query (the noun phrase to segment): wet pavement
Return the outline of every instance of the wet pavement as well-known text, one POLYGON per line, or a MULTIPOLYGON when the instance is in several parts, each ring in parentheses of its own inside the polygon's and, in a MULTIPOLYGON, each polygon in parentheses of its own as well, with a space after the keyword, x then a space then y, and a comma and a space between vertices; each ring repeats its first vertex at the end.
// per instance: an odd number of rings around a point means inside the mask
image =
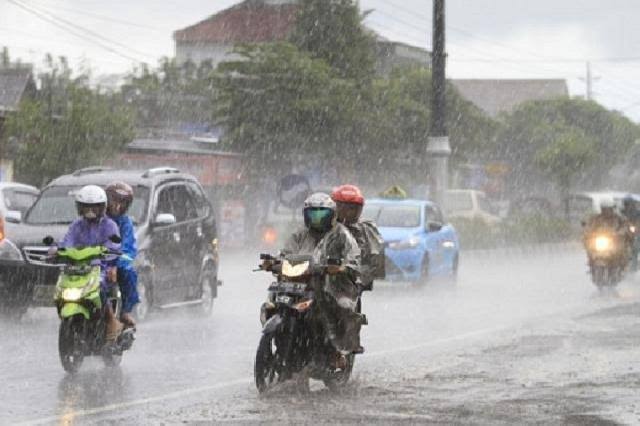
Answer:
POLYGON ((196 308, 157 313, 141 325, 133 350, 125 354, 121 368, 106 369, 99 359, 88 359, 76 376, 64 374, 57 357, 57 318, 51 310, 34 309, 19 323, 0 321, 0 424, 165 424, 234 422, 239 423, 291 423, 526 424, 640 424, 640 277, 627 279, 614 294, 599 295, 588 281, 583 255, 576 247, 554 246, 532 252, 488 252, 464 255, 457 285, 438 280, 423 288, 403 283, 382 283, 364 297, 364 309, 370 320, 362 335, 367 352, 357 359, 352 382, 339 394, 331 394, 315 383, 310 394, 301 394, 286 386, 260 398, 253 384, 253 359, 260 334, 258 311, 271 277, 264 273, 251 273, 256 257, 242 253, 229 253, 223 257, 223 283, 211 318, 199 317, 196 308))

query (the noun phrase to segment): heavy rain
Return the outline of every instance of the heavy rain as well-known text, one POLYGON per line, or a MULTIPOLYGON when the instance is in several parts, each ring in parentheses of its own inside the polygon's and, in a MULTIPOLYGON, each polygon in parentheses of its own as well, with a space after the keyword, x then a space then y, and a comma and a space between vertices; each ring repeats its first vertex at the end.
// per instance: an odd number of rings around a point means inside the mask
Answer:
POLYGON ((434 0, 265 0, 183 1, 0 0, 0 425, 152 424, 640 424, 640 272, 640 88, 637 84, 640 4, 630 0, 496 1, 434 0))

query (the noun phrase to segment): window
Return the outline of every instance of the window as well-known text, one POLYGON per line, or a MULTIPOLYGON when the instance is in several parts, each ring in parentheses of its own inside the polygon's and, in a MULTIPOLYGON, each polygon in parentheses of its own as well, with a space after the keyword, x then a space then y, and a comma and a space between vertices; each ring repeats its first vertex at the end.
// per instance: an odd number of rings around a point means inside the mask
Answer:
POLYGON ((23 214, 28 210, 38 197, 38 193, 30 191, 12 188, 6 188, 1 192, 4 198, 4 202, 7 210, 15 211, 19 211, 23 214))
MULTIPOLYGON (((26 223, 42 225, 47 224, 71 224, 78 216, 73 196, 80 186, 53 186, 43 190, 41 195, 30 210, 25 220, 26 223)), ((134 199, 130 207, 128 212, 135 224, 142 223, 146 218, 149 195, 149 188, 144 186, 134 186, 134 199)))
POLYGON ((401 205, 371 205, 365 208, 365 212, 363 214, 363 218, 375 221, 379 227, 395 227, 410 228, 420 226, 421 218, 421 210, 419 206, 401 205))
POLYGON ((182 222, 198 218, 197 210, 191 197, 185 185, 172 185, 161 189, 158 198, 157 209, 157 214, 166 213, 175 215, 176 222, 182 222))
POLYGON ((206 217, 210 214, 211 207, 205 195, 200 187, 193 183, 188 184, 188 189, 195 206, 197 213, 197 217, 201 218, 206 217))

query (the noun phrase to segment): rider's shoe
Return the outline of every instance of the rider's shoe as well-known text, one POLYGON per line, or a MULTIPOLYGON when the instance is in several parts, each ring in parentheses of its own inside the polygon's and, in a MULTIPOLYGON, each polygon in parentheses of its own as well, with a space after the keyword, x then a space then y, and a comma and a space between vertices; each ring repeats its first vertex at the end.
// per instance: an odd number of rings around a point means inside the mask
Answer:
POLYGON ((126 313, 122 313, 120 320, 124 325, 127 328, 135 328, 136 324, 132 314, 128 312, 124 312, 126 313))

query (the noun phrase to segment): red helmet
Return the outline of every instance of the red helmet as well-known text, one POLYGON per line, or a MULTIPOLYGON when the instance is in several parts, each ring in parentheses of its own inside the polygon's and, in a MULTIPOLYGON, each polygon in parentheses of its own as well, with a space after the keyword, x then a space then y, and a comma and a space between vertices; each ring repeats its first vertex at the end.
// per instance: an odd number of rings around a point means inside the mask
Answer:
POLYGON ((360 205, 364 205, 365 200, 363 195, 361 191, 357 186, 353 185, 342 185, 334 189, 330 197, 336 202, 351 203, 360 205))

